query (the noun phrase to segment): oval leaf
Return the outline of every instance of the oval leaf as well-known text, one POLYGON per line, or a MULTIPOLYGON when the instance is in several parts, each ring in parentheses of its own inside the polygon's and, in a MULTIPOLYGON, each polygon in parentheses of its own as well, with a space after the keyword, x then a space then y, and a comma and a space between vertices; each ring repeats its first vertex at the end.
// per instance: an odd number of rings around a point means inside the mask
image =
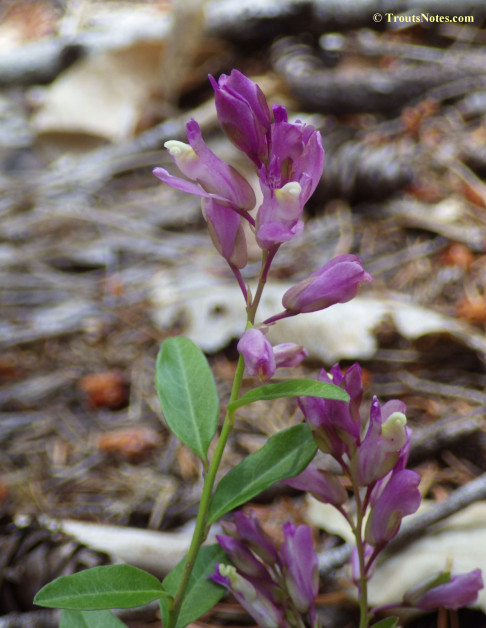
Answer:
POLYGON ((228 410, 232 412, 241 407, 250 403, 261 400, 268 400, 285 397, 290 397, 309 396, 344 401, 349 401, 349 395, 341 388, 333 384, 318 381, 309 379, 295 379, 273 384, 268 384, 254 389, 243 395, 238 399, 228 405, 228 410))
POLYGON ((74 610, 96 610, 116 608, 129 608, 143 605, 160 598, 168 595, 157 578, 142 570, 128 565, 112 565, 96 567, 67 576, 62 576, 44 586, 37 594, 34 599, 34 603, 41 606, 74 610))
POLYGON ((111 611, 107 610, 94 611, 62 610, 59 628, 126 628, 126 624, 113 615, 111 611))
MULTIPOLYGON (((183 628, 196 620, 213 607, 225 595, 226 590, 207 577, 214 572, 214 567, 217 562, 229 562, 227 555, 218 544, 201 547, 199 552, 189 581, 176 625, 176 628, 183 628)), ((176 592, 185 561, 183 558, 163 580, 164 589, 174 596, 176 592)), ((168 604, 167 600, 161 600, 161 608, 163 625, 167 625, 168 617, 168 604)))
POLYGON ((390 617, 380 621, 372 626, 371 628, 396 628, 398 624, 399 619, 396 617, 390 617))
POLYGON ((251 454, 224 476, 217 486, 210 505, 208 519, 210 524, 226 513, 249 500, 278 481, 296 476, 305 468, 315 455, 317 448, 310 429, 306 424, 300 424, 273 435, 261 449, 251 454))
POLYGON ((174 434, 204 460, 210 443, 217 429, 219 410, 219 401, 213 375, 204 354, 192 341, 183 337, 167 338, 162 344, 156 361, 156 387, 164 417, 169 427, 174 434))

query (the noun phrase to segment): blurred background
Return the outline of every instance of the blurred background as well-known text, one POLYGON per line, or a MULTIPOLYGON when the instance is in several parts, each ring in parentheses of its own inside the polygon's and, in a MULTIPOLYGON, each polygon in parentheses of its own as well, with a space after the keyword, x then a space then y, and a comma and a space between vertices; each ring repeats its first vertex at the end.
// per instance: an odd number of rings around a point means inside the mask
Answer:
MULTIPOLYGON (((486 396, 486 3, 464 0, 163 0, 126 2, 85 0, 2 0, 0 10, 0 626, 56 626, 57 613, 32 609, 32 595, 52 577, 120 558, 164 575, 183 555, 199 500, 200 471, 197 459, 164 426, 153 383, 155 358, 162 339, 184 332, 207 352, 223 400, 227 398, 236 362, 235 344, 244 324, 243 304, 223 261, 211 247, 198 200, 161 184, 150 172, 157 164, 176 172, 162 144, 169 139, 185 140, 185 122, 195 117, 211 149, 248 175, 250 169, 219 129, 207 74, 217 77, 235 67, 259 83, 270 103, 285 104, 291 117, 315 125, 322 132, 326 161, 322 182, 305 209, 306 231, 279 251, 262 309, 274 314, 283 291, 337 254, 356 253, 374 278, 357 299, 337 309, 280 322, 272 331, 272 341, 303 343, 310 352, 301 372, 310 378, 339 360, 344 368, 359 359, 365 375, 366 395, 405 400, 414 436, 410 465, 422 474, 421 491, 431 507, 449 503, 456 490, 481 477, 486 463, 485 408, 486 396), (105 526, 125 526, 128 537, 105 526)), ((461 571, 486 566, 486 491, 481 482, 452 522, 429 530, 441 541, 430 550, 440 570, 450 561, 461 571)), ((273 535, 287 518, 316 525, 316 543, 323 553, 342 544, 344 532, 304 496, 277 486, 252 505, 273 535)), ((228 466, 260 447, 269 434, 302 420, 295 403, 281 400, 243 410, 227 451, 228 466)), ((323 577, 320 610, 325 626, 341 628, 356 625, 355 605, 347 596, 346 570, 323 577)), ((406 627, 485 626, 486 597, 480 598, 480 609, 404 619, 406 627)), ((380 605, 400 596, 384 584, 420 574, 420 554, 406 548, 372 593, 380 605)), ((227 599, 199 625, 243 625, 249 621, 233 599, 227 599)), ((131 626, 160 625, 155 608, 142 617, 123 618, 131 626)), ((250 283, 259 271, 259 250, 252 250, 243 277, 250 283)))

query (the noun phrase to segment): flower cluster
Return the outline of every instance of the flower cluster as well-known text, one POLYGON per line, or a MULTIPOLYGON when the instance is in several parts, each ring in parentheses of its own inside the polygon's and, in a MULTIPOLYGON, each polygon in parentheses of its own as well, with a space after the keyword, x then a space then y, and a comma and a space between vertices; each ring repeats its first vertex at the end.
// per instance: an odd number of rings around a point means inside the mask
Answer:
MULTIPOLYGON (((299 398, 299 404, 320 450, 336 459, 356 491, 365 491, 362 502, 363 512, 368 509, 369 514, 364 533, 364 541, 372 550, 368 550, 366 571, 370 572, 377 555, 397 533, 403 517, 413 513, 419 508, 421 497, 418 488, 420 476, 413 471, 405 469, 410 447, 410 431, 406 424, 405 404, 397 400, 390 401, 382 406, 375 396, 372 402, 368 421, 361 419, 360 408, 363 392, 360 364, 354 364, 343 375, 338 365, 333 366, 330 373, 321 370, 318 380, 338 385, 349 394, 349 402, 306 397, 299 398)), ((337 477, 311 464, 302 474, 287 482, 292 486, 311 491, 319 500, 332 504, 342 510, 342 505, 345 501, 345 492, 337 477)))
POLYGON ((228 555, 234 566, 217 564, 212 579, 230 590, 241 604, 262 628, 279 628, 283 626, 302 626, 302 619, 307 618, 310 626, 316 626, 315 599, 318 593, 319 581, 317 559, 313 546, 310 527, 303 525, 295 526, 290 521, 283 525, 284 541, 278 549, 272 540, 263 530, 259 522, 253 513, 247 516, 241 512, 236 512, 232 522, 223 522, 222 526, 226 534, 217 536, 218 542, 228 555))
POLYGON ((264 382, 271 378, 278 367, 291 367, 298 366, 308 354, 306 350, 300 345, 292 343, 285 343, 274 346, 265 338, 265 330, 250 328, 244 332, 239 341, 237 347, 238 351, 243 356, 248 375, 255 377, 264 382))
MULTIPOLYGON (((230 141, 244 154, 254 170, 260 190, 256 190, 237 169, 218 158, 204 142, 199 124, 193 119, 186 126, 188 144, 174 139, 164 144, 185 178, 175 176, 159 166, 153 173, 166 184, 202 198, 202 210, 214 246, 229 265, 240 286, 247 308, 247 328, 238 343, 241 369, 243 360, 247 373, 265 383, 279 367, 299 365, 307 354, 303 346, 287 343, 273 347, 266 337, 266 326, 286 317, 316 311, 354 299, 362 283, 372 280, 356 255, 339 255, 286 291, 282 299, 283 311, 265 320, 261 329, 254 327, 255 316, 272 261, 280 246, 303 231, 302 208, 316 189, 322 174, 324 157, 320 134, 313 126, 289 121, 284 106, 269 106, 259 86, 235 69, 229 76, 211 77, 219 123, 230 141), (262 253, 262 264, 255 297, 245 285, 241 271, 248 263, 247 233, 251 231, 262 253)), ((320 451, 338 462, 347 482, 313 462, 298 476, 286 481, 291 486, 312 493, 318 500, 334 505, 347 519, 357 540, 351 560, 353 578, 360 592, 363 627, 369 625, 365 584, 371 576, 377 557, 398 532, 404 516, 414 513, 421 503, 418 474, 405 468, 411 447, 404 403, 394 400, 381 405, 376 396, 372 401, 368 420, 361 415, 363 388, 360 366, 356 363, 343 374, 337 364, 329 372, 321 371, 318 380, 342 387, 350 398, 348 402, 302 396, 298 402, 320 451), (348 494, 345 485, 352 487, 356 511, 351 515, 347 508, 348 494)), ((217 564, 212 580, 228 588, 263 628, 282 628, 307 625, 318 627, 314 603, 318 590, 318 570, 309 527, 287 523, 283 527, 284 541, 278 549, 253 515, 236 514, 232 523, 222 523, 225 534, 217 538, 234 565, 217 564)), ((454 608, 474 602, 483 583, 479 570, 465 575, 442 574, 409 590, 401 604, 426 609, 442 606, 454 608)))
MULTIPOLYGON (((377 556, 398 533, 403 517, 416 512, 422 500, 419 490, 420 476, 415 472, 405 468, 409 456, 411 431, 407 426, 405 403, 397 400, 389 401, 382 406, 375 396, 372 401, 368 420, 362 420, 360 410, 363 390, 360 365, 356 363, 343 374, 337 364, 329 372, 321 371, 318 380, 339 385, 349 394, 349 402, 307 397, 299 398, 299 405, 312 432, 319 449, 336 460, 353 488, 360 522, 368 515, 364 529, 360 531, 344 507, 347 500, 347 493, 338 477, 312 463, 299 475, 285 482, 292 487, 310 492, 316 499, 333 505, 346 517, 359 537, 351 558, 353 579, 358 588, 362 587, 363 581, 371 577, 377 556), (363 560, 362 569, 359 562, 360 548, 363 560)), ((439 579, 421 584, 405 596, 403 605, 426 609, 445 607, 454 608, 473 603, 483 585, 480 571, 439 579)))
MULTIPOLYGON (((259 182, 261 202, 257 208, 257 197, 250 183, 233 167, 219 159, 204 142, 198 123, 193 119, 186 125, 188 144, 175 140, 166 141, 165 145, 179 169, 188 179, 174 176, 162 167, 154 168, 154 174, 165 183, 182 191, 202 197, 202 208, 214 246, 226 260, 237 278, 246 300, 248 295, 239 271, 247 265, 247 247, 242 221, 248 222, 267 260, 263 273, 267 273, 278 247, 303 231, 302 213, 305 204, 315 190, 322 175, 324 156, 320 134, 313 126, 298 122, 290 123, 284 106, 274 106, 270 109, 262 92, 256 84, 237 70, 233 70, 229 76, 221 75, 218 81, 209 77, 214 90, 217 115, 222 128, 231 142, 252 161, 259 182)), ((372 280, 355 255, 341 255, 289 290, 283 297, 284 312, 270 320, 325 308, 335 303, 347 301, 354 297, 361 283, 372 280)))

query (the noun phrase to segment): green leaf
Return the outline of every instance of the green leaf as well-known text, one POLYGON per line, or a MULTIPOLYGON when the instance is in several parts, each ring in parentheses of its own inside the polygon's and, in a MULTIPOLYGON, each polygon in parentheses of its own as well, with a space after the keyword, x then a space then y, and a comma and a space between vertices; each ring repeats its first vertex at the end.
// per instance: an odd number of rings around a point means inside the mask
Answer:
POLYGON ((162 344, 156 361, 156 387, 164 417, 169 427, 174 434, 204 460, 206 457, 209 445, 217 429, 219 410, 219 400, 212 372, 202 351, 189 339, 182 337, 167 338, 162 344))
POLYGON ((254 389, 243 395, 238 399, 228 405, 228 411, 232 412, 241 407, 250 403, 261 400, 268 400, 285 397, 309 396, 344 401, 349 401, 349 395, 342 389, 336 385, 309 379, 295 379, 273 384, 268 384, 254 389))
POLYGON ((224 476, 217 486, 209 508, 208 521, 211 524, 224 514, 249 500, 278 481, 296 476, 305 469, 316 453, 316 445, 309 427, 305 424, 300 424, 273 435, 261 449, 251 454, 224 476))
MULTIPOLYGON (((214 565, 218 562, 229 562, 227 555, 218 544, 201 547, 199 552, 186 590, 186 594, 182 604, 177 623, 175 628, 183 628, 200 617, 214 606, 225 594, 226 590, 212 581, 207 576, 214 573, 214 565)), ((185 559, 182 559, 163 581, 164 589, 174 596, 184 567, 185 559)), ((168 615, 168 604, 166 600, 161 600, 162 621, 163 625, 167 625, 168 615)))
POLYGON ((117 628, 126 627, 126 624, 113 615, 111 611, 107 610, 93 611, 67 610, 62 610, 59 628, 117 628))
POLYGON ((60 577, 44 586, 37 594, 34 599, 34 603, 41 606, 74 610, 97 610, 115 608, 129 608, 143 605, 160 598, 168 595, 157 578, 142 570, 128 565, 112 565, 91 568, 72 575, 60 577))
POLYGON ((398 624, 399 618, 395 617, 390 617, 380 621, 372 626, 371 628, 396 628, 398 624))

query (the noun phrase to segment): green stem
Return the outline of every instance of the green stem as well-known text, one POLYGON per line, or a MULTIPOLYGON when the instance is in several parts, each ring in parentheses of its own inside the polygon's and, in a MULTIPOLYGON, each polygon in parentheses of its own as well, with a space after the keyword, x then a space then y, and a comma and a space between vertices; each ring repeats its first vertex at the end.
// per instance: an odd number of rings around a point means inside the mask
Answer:
MULTIPOLYGON (((227 412, 213 457, 208 469, 204 482, 195 528, 180 581, 175 595, 167 628, 175 628, 180 609, 195 562, 198 552, 208 533, 207 518, 214 482, 228 438, 234 423, 234 413, 227 412)), ((240 356, 238 362, 233 383, 232 392, 230 398, 230 403, 238 398, 244 371, 244 359, 240 356)))
MULTIPOLYGON (((175 628, 192 571, 200 548, 207 536, 210 528, 207 524, 207 517, 215 480, 227 441, 234 424, 234 412, 227 412, 223 424, 214 454, 205 476, 197 518, 193 535, 179 583, 173 601, 167 628, 175 628)), ((269 258, 267 251, 263 251, 262 266, 256 293, 252 303, 248 310, 246 330, 253 325, 258 307, 266 280, 270 263, 275 253, 269 258)), ((238 399, 242 382, 245 364, 241 354, 238 361, 229 402, 230 403, 238 399)))
POLYGON ((356 500, 356 525, 353 529, 355 537, 359 562, 360 578, 360 583, 359 590, 360 596, 359 600, 360 618, 359 628, 368 628, 370 619, 370 615, 368 611, 367 587, 368 582, 365 567, 365 555, 363 539, 363 525, 364 513, 363 504, 360 497, 359 491, 359 487, 352 477, 353 490, 356 500))

